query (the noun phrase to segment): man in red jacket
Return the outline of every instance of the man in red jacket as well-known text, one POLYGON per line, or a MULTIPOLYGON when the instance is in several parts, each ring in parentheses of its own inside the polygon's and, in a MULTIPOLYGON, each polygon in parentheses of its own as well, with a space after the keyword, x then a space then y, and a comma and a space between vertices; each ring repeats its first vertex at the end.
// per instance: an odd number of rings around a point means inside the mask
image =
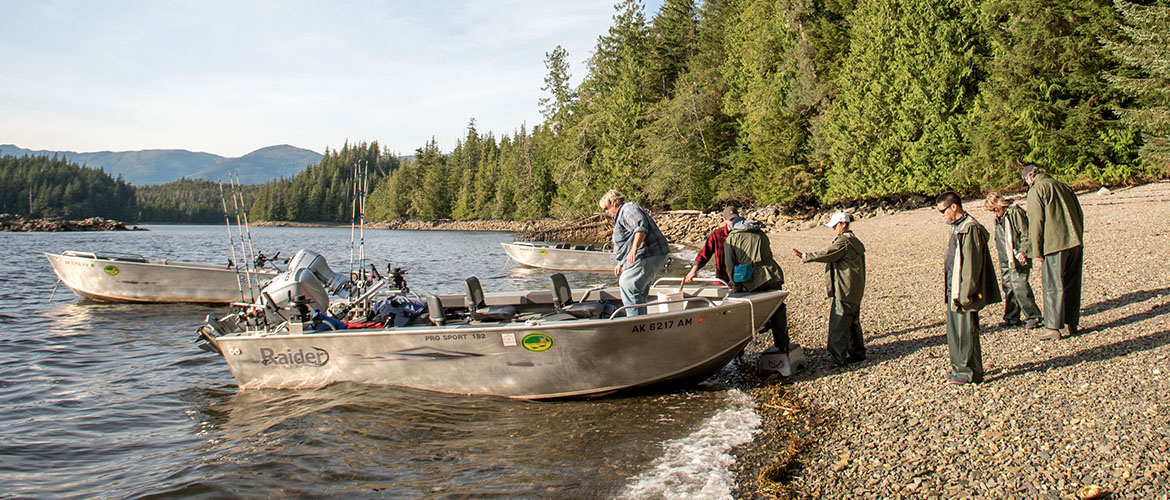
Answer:
POLYGON ((684 282, 691 282, 695 277, 699 269, 703 268, 713 258, 717 278, 730 285, 732 281, 725 271, 724 260, 724 246, 731 225, 739 216, 737 209, 728 205, 723 210, 722 215, 724 223, 710 233, 707 238, 704 246, 698 253, 692 264, 692 268, 684 278, 684 282))

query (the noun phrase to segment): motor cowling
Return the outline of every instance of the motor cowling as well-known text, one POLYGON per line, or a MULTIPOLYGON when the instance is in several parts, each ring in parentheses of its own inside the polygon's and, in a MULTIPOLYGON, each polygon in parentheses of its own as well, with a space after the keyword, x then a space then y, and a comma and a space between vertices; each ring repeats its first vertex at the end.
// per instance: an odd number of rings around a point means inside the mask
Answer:
POLYGON ((315 252, 301 249, 290 261, 288 269, 274 278, 261 291, 265 296, 263 303, 269 309, 305 308, 305 312, 319 311, 324 312, 328 310, 331 295, 347 296, 350 284, 348 276, 331 271, 328 266, 325 258, 315 252))

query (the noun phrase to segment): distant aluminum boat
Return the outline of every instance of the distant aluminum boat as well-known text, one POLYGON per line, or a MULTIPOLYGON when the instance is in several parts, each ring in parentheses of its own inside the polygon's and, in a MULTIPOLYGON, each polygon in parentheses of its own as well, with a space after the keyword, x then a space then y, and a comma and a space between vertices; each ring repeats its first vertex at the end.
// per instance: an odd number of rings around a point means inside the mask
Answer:
MULTIPOLYGON (((239 312, 217 319, 210 318, 197 332, 205 347, 222 355, 241 389, 266 388, 291 389, 315 388, 338 382, 389 385, 447 393, 533 399, 602 396, 623 391, 701 382, 736 357, 786 298, 786 290, 732 295, 726 287, 689 286, 680 294, 677 287, 654 286, 662 300, 648 303, 648 314, 626 318, 618 289, 572 290, 554 274, 553 290, 483 294, 476 279, 469 278, 466 295, 427 296, 429 316, 418 317, 404 326, 313 330, 313 323, 295 315, 301 310, 326 308, 325 303, 296 301, 277 307, 267 298, 297 296, 280 275, 269 287, 278 287, 249 313, 239 312), (252 322, 265 316, 274 322, 259 326, 252 322)), ((297 276, 313 281, 305 271, 297 276)))
MULTIPOLYGON (((45 254, 56 276, 78 296, 95 301, 152 303, 229 303, 241 300, 241 289, 245 299, 249 300, 256 294, 255 285, 249 293, 248 280, 243 273, 227 266, 169 261, 165 259, 148 259, 135 255, 110 253, 98 254, 87 252, 66 251, 61 254, 45 254)), ((252 277, 253 284, 258 277, 260 284, 276 276, 277 270, 261 270, 252 277)))
POLYGON ((540 242, 515 242, 511 243, 501 242, 504 250, 512 260, 524 266, 555 270, 584 271, 612 271, 617 263, 612 257, 612 250, 594 249, 592 245, 585 246, 540 242))

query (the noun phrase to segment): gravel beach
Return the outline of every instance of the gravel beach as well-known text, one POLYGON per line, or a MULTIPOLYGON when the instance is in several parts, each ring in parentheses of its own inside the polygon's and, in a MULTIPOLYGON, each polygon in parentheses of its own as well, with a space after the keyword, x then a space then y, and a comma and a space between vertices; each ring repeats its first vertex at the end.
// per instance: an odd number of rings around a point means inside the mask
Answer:
MULTIPOLYGON (((819 359, 825 344, 829 301, 825 296, 822 264, 801 264, 790 249, 817 250, 829 245, 833 231, 823 227, 770 233, 774 254, 786 273, 791 337, 808 351, 809 367, 786 380, 757 379, 752 390, 765 423, 757 440, 737 450, 737 498, 1075 498, 1086 485, 1100 486, 1104 498, 1170 499, 1170 183, 1163 182, 1105 192, 1090 191, 1079 196, 1086 215, 1081 335, 1045 343, 1020 327, 998 329, 1003 303, 985 307, 980 316, 985 383, 958 387, 944 382, 949 363, 945 340, 942 268, 949 228, 931 207, 858 220, 852 228, 867 248, 867 287, 861 315, 869 360, 838 369, 819 359)), ((964 200, 964 208, 993 232, 993 216, 983 208, 982 199, 964 200)), ((772 342, 763 334, 748 347, 748 362, 772 342)), ((1038 269, 1030 273, 1038 301, 1042 290, 1038 269)))

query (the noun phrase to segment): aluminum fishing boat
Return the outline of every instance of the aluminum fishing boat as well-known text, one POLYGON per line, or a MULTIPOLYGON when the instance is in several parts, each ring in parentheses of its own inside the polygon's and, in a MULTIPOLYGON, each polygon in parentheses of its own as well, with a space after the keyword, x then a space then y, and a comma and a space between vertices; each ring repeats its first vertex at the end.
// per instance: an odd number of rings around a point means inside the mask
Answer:
MULTIPOLYGON (((320 285, 293 286, 314 274, 301 272, 299 277, 280 275, 261 295, 265 301, 219 319, 210 318, 197 332, 205 348, 222 354, 240 388, 314 388, 337 382, 390 385, 448 393, 534 399, 601 396, 628 390, 701 382, 737 356, 787 297, 786 291, 737 294, 720 285, 663 286, 670 278, 657 282, 651 292, 661 298, 645 305, 649 314, 627 317, 617 288, 572 290, 562 275, 553 274, 549 290, 483 293, 476 278, 468 278, 465 295, 426 295, 427 312, 398 327, 356 327, 320 330, 309 317, 331 309, 320 301, 327 296, 320 285)), ((346 303, 343 310, 361 310, 346 303)), ((333 279, 326 273, 320 282, 333 279)))
POLYGON ((80 297, 96 301, 154 303, 231 303, 245 297, 254 297, 258 291, 257 282, 264 283, 277 275, 278 271, 273 269, 259 269, 249 278, 244 271, 225 265, 216 265, 169 261, 165 259, 148 259, 139 255, 67 251, 60 254, 45 253, 45 255, 58 279, 80 297))
POLYGON ((501 242, 503 247, 509 258, 523 266, 555 270, 582 271, 612 271, 617 263, 612 258, 612 251, 608 249, 597 249, 592 245, 573 245, 565 243, 530 242, 515 242, 511 243, 501 242))

